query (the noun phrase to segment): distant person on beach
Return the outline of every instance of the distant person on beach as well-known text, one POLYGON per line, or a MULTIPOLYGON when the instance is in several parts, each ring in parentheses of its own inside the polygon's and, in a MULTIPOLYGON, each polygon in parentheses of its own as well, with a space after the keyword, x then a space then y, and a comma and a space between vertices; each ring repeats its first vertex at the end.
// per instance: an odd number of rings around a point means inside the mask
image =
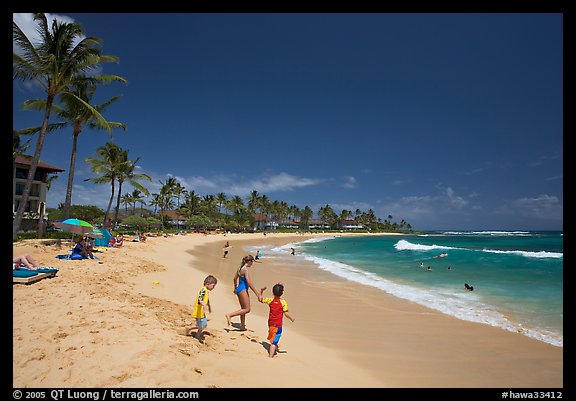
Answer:
POLYGON ((464 286, 466 290, 473 291, 474 289, 474 287, 469 285, 466 283, 465 282, 464 286))
POLYGON ((29 255, 21 255, 23 256, 14 257, 13 260, 13 269, 18 269, 22 267, 24 267, 31 270, 36 270, 38 266, 38 263, 29 255))
POLYGON ((209 300, 209 292, 213 290, 217 283, 217 279, 213 275, 209 275, 204 279, 203 286, 199 291, 195 301, 193 315, 195 319, 195 325, 187 326, 185 327, 186 331, 186 335, 192 335, 191 331, 197 329, 195 336, 200 342, 203 342, 203 331, 207 326, 207 321, 205 311, 205 307, 211 314, 211 306, 209 300))
POLYGON ((226 258, 228 254, 230 246, 229 241, 226 241, 226 242, 223 248, 223 258, 226 258))
POLYGON ((260 255, 261 255, 259 250, 258 249, 254 258, 255 261, 258 261, 260 259, 260 255))
MULTIPOLYGON (((259 302, 269 305, 268 332, 268 339, 270 343, 269 353, 269 357, 274 357, 279 346, 279 341, 282 334, 283 318, 285 316, 293 322, 296 320, 288 314, 288 307, 287 302, 283 299, 281 297, 284 291, 284 286, 279 283, 274 285, 272 292, 273 292, 274 298, 261 298, 259 302)), ((265 291, 267 287, 263 287, 260 292, 261 294, 265 291)))
POLYGON ((291 255, 295 255, 295 249, 294 248, 290 248, 291 250, 291 255))
POLYGON ((225 315, 229 327, 231 324, 231 318, 235 316, 240 316, 241 323, 239 329, 243 331, 246 330, 245 323, 246 314, 250 313, 250 305, 249 288, 257 295, 259 302, 262 298, 261 293, 256 290, 249 275, 248 268, 252 266, 255 258, 251 255, 247 255, 242 260, 242 264, 237 270, 233 279, 234 287, 234 292, 237 296, 241 309, 232 312, 225 315))

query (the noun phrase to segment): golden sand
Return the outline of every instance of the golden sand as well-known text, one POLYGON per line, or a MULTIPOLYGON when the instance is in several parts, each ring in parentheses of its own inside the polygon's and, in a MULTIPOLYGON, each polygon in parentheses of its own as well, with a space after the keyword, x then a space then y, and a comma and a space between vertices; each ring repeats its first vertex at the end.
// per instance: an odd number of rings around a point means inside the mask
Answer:
POLYGON ((285 319, 279 355, 269 359, 267 349, 267 308, 251 293, 252 311, 247 316, 247 331, 238 331, 238 317, 233 318, 233 326, 227 326, 225 314, 240 308, 231 281, 245 251, 244 246, 280 245, 304 240, 311 237, 288 234, 241 234, 215 235, 189 234, 166 237, 151 237, 144 243, 126 241, 121 249, 101 248, 98 260, 64 261, 54 257, 69 250, 69 245, 47 245, 37 241, 24 241, 13 246, 14 255, 31 254, 41 265, 59 267, 58 275, 29 285, 13 284, 13 387, 159 388, 246 387, 442 387, 561 388, 563 384, 563 349, 527 337, 482 324, 462 321, 359 284, 355 284, 320 270, 297 256, 292 260, 265 258, 250 269, 256 288, 267 286, 270 297, 273 284, 280 282, 286 286, 284 295, 295 323, 285 319), (193 301, 207 273, 216 276, 220 281, 210 295, 211 310, 204 343, 183 333, 184 326, 193 323, 191 316, 193 301), (227 240, 232 245, 227 258, 223 258, 222 247, 227 240))

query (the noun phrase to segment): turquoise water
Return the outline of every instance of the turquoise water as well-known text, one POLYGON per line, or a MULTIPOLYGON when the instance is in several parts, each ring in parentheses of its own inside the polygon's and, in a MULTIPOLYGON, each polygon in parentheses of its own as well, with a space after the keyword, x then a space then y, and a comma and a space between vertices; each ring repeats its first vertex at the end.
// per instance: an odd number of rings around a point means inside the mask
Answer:
POLYGON ((563 237, 561 232, 493 231, 473 232, 430 232, 422 235, 341 237, 329 236, 266 250, 270 256, 287 254, 290 247, 294 247, 298 256, 315 262, 319 268, 352 281, 375 287, 393 295, 418 303, 464 320, 479 322, 521 333, 533 338, 558 346, 563 347, 563 237), (464 289, 464 282, 474 287, 474 292, 464 289), (447 257, 437 258, 441 253, 447 253, 447 257))

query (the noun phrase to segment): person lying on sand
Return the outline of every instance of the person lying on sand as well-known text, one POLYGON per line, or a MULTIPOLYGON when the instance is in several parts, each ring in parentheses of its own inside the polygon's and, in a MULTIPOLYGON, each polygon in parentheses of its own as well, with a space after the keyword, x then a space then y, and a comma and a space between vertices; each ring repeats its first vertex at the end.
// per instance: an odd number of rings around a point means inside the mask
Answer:
POLYGON ((18 269, 22 267, 24 267, 31 270, 36 270, 38 266, 37 262, 29 255, 21 255, 23 256, 14 257, 13 260, 13 269, 18 269))

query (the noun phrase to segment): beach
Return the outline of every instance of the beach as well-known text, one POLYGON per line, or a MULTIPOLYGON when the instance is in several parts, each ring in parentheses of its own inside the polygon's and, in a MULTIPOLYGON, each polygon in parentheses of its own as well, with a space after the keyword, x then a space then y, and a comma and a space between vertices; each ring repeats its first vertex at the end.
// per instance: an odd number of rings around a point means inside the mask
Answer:
POLYGON ((324 234, 256 234, 191 234, 149 238, 145 243, 128 241, 119 249, 100 248, 97 260, 59 260, 54 256, 66 253, 71 245, 29 240, 13 244, 13 256, 32 255, 41 265, 59 267, 58 275, 29 285, 13 284, 13 387, 162 388, 269 388, 273 387, 318 388, 563 388, 563 348, 484 324, 460 320, 372 288, 335 276, 296 256, 281 261, 264 257, 252 266, 250 273, 257 288, 267 286, 264 296, 271 296, 272 286, 279 282, 285 285, 284 297, 295 322, 284 319, 279 355, 268 358, 267 322, 268 306, 259 303, 253 292, 245 331, 238 331, 238 316, 229 327, 224 315, 239 308, 232 281, 246 247, 289 244, 324 234), (211 305, 204 343, 184 334, 184 326, 192 323, 193 301, 208 273, 214 275, 219 282, 209 296, 211 305), (221 248, 227 240, 231 246, 225 259, 221 248))

